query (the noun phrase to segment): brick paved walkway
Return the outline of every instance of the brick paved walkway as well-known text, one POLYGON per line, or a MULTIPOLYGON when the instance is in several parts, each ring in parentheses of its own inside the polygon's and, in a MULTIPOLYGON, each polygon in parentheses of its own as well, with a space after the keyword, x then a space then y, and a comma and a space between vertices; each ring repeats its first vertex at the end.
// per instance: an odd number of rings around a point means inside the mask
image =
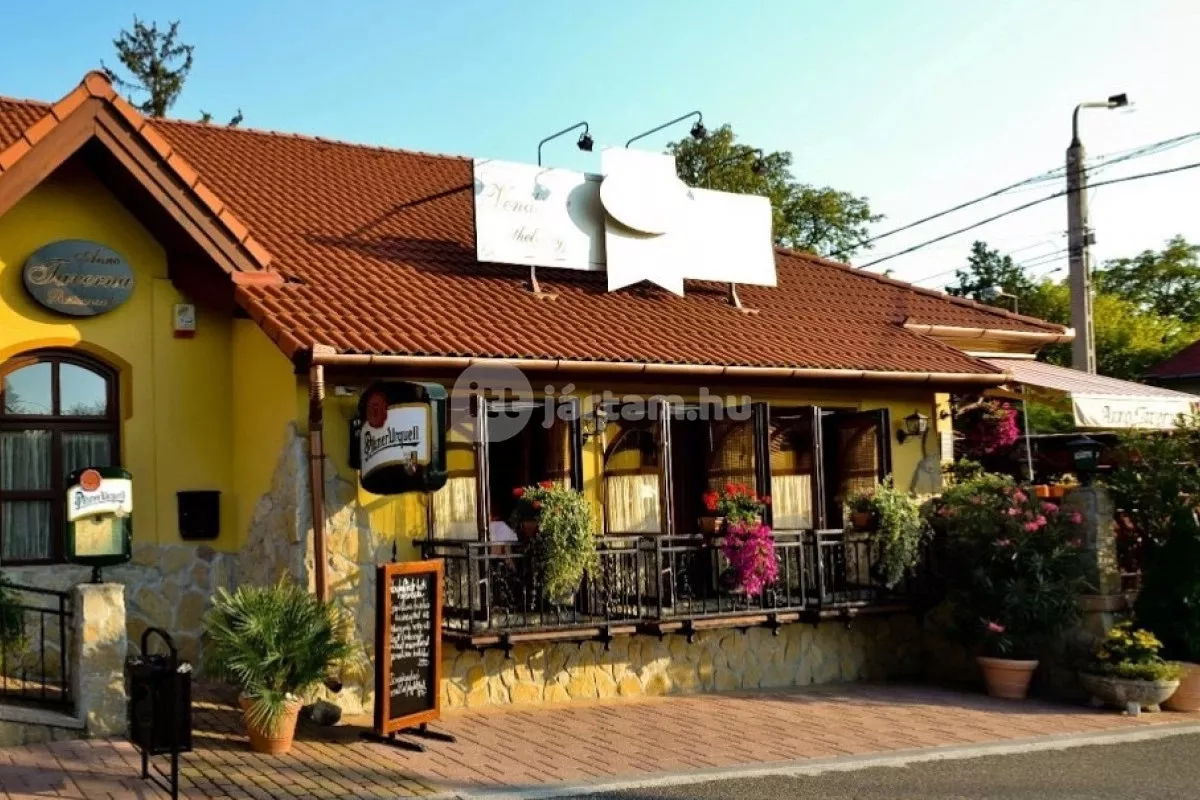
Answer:
MULTIPOLYGON (((449 716, 434 727, 457 735, 457 744, 430 743, 429 753, 416 754, 358 740, 359 727, 303 728, 292 755, 274 758, 255 755, 246 748, 237 711, 216 702, 199 703, 196 710, 196 750, 183 759, 185 796, 242 798, 341 797, 383 798, 485 790, 755 764, 946 745, 999 742, 1058 734, 1083 733, 1200 720, 1200 714, 1160 714, 1129 718, 1116 713, 1034 702, 1014 703, 939 688, 846 685, 780 693, 708 695, 530 710, 469 712, 449 716)), ((139 759, 128 743, 100 740, 0 749, 0 788, 8 797, 147 798, 164 796, 138 779, 139 759)))

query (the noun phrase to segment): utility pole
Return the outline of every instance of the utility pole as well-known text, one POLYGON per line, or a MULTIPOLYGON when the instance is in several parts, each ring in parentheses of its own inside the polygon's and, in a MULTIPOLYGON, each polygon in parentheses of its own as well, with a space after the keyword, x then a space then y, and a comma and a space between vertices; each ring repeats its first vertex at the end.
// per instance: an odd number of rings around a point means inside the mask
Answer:
POLYGON ((1066 166, 1068 217, 1069 282, 1071 298, 1071 322, 1076 334, 1072 346, 1072 368, 1091 374, 1096 373, 1096 362, 1092 308, 1090 245, 1094 243, 1094 234, 1089 225, 1087 203, 1087 180, 1085 164, 1085 150, 1079 136, 1078 119, 1082 108, 1117 108, 1129 105, 1124 93, 1109 97, 1107 101, 1081 103, 1075 107, 1072 117, 1072 139, 1066 153, 1066 166))

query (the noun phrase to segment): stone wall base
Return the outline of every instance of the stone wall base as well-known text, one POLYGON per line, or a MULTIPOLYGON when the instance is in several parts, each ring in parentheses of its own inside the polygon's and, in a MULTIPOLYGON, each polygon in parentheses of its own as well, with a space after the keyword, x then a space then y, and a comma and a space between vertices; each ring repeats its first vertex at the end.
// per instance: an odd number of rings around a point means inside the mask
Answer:
POLYGON ((447 647, 443 655, 442 708, 537 705, 601 698, 654 696, 689 693, 789 687, 845 681, 876 680, 921 674, 921 631, 917 618, 909 614, 856 620, 851 628, 834 623, 784 625, 776 635, 764 628, 699 632, 691 643, 680 635, 656 636, 641 635, 616 637, 607 649, 599 642, 518 643, 508 659, 500 648, 477 651, 447 647))
POLYGON ((0 705, 0 747, 6 747, 71 740, 85 737, 85 730, 82 721, 63 713, 41 709, 15 706, 0 705))

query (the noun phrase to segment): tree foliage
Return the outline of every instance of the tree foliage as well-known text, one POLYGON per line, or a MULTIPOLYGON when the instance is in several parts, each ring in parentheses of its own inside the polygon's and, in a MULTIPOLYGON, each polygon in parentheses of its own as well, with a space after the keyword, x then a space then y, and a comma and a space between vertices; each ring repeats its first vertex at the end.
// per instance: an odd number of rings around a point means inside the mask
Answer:
POLYGON ((119 88, 146 94, 146 98, 135 105, 146 115, 163 118, 177 100, 193 65, 194 46, 179 41, 179 21, 171 22, 166 30, 160 30, 155 22, 147 24, 135 16, 132 31, 123 29, 113 42, 119 61, 132 77, 123 79, 104 64, 105 70, 119 88))
POLYGON ((1162 251, 1146 250, 1132 258, 1121 258, 1108 261, 1093 277, 1097 291, 1114 295, 1129 301, 1141 309, 1188 322, 1200 322, 1200 245, 1193 245, 1178 235, 1169 240, 1162 251))
POLYGON ((773 213, 773 233, 776 244, 825 256, 848 257, 864 247, 869 225, 883 219, 882 215, 872 213, 867 198, 828 187, 818 187, 798 181, 791 172, 793 154, 783 151, 764 152, 738 141, 730 125, 723 125, 700 140, 685 138, 668 145, 668 150, 675 156, 678 175, 689 186, 730 192, 763 195, 770 199, 773 213))
MULTIPOLYGON (((1200 337, 1200 319, 1162 312, 1163 307, 1185 308, 1181 298, 1172 302, 1170 293, 1155 301, 1154 279, 1142 271, 1146 289, 1136 280, 1097 273, 1093 312, 1098 373, 1136 382, 1151 368, 1200 337)), ((956 283, 946 288, 949 293, 1012 310, 1012 299, 992 296, 987 289, 998 288, 1015 296, 1020 313, 1064 325, 1070 325, 1070 292, 1066 279, 1032 279, 1011 258, 978 241, 972 245, 967 265, 956 273, 956 283)), ((1047 345, 1039 354, 1040 360, 1068 367, 1071 361, 1071 344, 1047 345)), ((1179 253, 1200 251, 1176 236, 1168 250, 1175 250, 1175 262, 1179 253)), ((1111 264, 1141 260, 1145 254, 1137 259, 1119 259, 1111 264)), ((1199 293, 1196 299, 1200 313, 1199 293)))

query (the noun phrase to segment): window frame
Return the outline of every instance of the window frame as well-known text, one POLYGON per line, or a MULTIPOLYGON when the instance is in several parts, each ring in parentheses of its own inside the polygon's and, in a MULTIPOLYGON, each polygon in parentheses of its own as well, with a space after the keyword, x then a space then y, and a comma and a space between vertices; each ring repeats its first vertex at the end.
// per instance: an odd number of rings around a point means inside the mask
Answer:
MULTIPOLYGON (((45 559, 0 560, 2 566, 21 566, 65 563, 65 506, 66 476, 64 469, 63 435, 73 433, 101 434, 108 436, 111 458, 115 465, 121 463, 121 420, 119 406, 119 372, 111 366, 91 356, 73 350, 47 349, 19 354, 0 364, 0 432, 19 432, 31 430, 45 430, 50 432, 50 485, 48 489, 28 490, 0 490, 0 502, 51 502, 50 556, 45 559), (51 364, 51 414, 13 414, 6 411, 4 404, 4 379, 21 369, 42 363, 51 364), (105 384, 105 415, 63 415, 61 405, 61 369, 64 364, 84 369, 103 379, 105 384)), ((4 543, 3 518, 0 514, 0 554, 4 543)))

